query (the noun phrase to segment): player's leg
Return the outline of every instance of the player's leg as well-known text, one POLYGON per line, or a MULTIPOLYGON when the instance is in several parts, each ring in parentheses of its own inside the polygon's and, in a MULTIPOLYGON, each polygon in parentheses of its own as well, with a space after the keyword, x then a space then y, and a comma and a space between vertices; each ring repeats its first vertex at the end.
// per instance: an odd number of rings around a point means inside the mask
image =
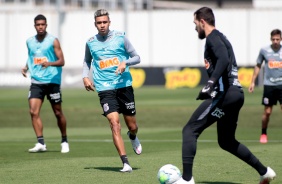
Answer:
POLYGON ((63 153, 67 153, 70 151, 67 136, 67 122, 65 117, 63 113, 62 106, 62 97, 60 89, 60 85, 55 84, 51 84, 49 85, 48 86, 48 92, 47 97, 50 102, 52 109, 57 120, 57 124, 60 130, 61 134, 61 152, 63 153))
POLYGON ((278 88, 278 100, 280 104, 280 108, 282 112, 282 85, 279 85, 278 88))
POLYGON ((262 100, 262 105, 264 105, 264 109, 262 117, 261 133, 260 140, 261 143, 266 143, 268 142, 267 131, 268 126, 271 114, 272 114, 272 107, 277 104, 277 99, 276 90, 274 86, 264 86, 264 88, 262 100))
POLYGON ((29 112, 32 120, 32 124, 36 135, 38 137, 43 136, 43 125, 39 113, 40 115, 40 111, 42 104, 42 100, 37 98, 32 98, 30 99, 29 100, 29 112))
POLYGON ((262 143, 266 143, 268 142, 267 131, 268 126, 270 118, 270 116, 272 113, 272 107, 274 106, 264 106, 264 111, 262 117, 262 124, 261 131, 260 142, 262 143))
POLYGON ((223 104, 223 108, 224 116, 218 120, 217 126, 218 136, 218 142, 220 147, 225 150, 229 152, 245 162, 257 170, 258 173, 262 176, 267 173, 267 169, 251 152, 246 146, 238 142, 235 137, 239 112, 244 102, 244 97, 243 92, 239 90, 236 88, 229 90, 226 95, 223 104))
POLYGON ((32 84, 30 88, 28 100, 29 100, 29 112, 31 117, 32 123, 33 128, 37 137, 37 142, 33 148, 29 149, 29 152, 34 152, 47 151, 46 146, 44 142, 43 131, 43 126, 42 121, 40 117, 40 112, 42 104, 43 103, 45 94, 44 93, 44 86, 40 85, 32 84))
POLYGON ((110 129, 111 127, 113 141, 116 148, 120 156, 121 155, 126 155, 126 153, 123 140, 121 134, 121 125, 119 119, 119 114, 116 112, 112 112, 106 116, 110 124, 110 129))
POLYGON ((118 101, 116 97, 117 95, 117 90, 109 90, 107 91, 103 91, 98 93, 98 95, 100 99, 100 103, 104 113, 103 114, 108 120, 112 133, 112 138, 115 146, 121 159, 123 164, 123 168, 120 172, 131 172, 132 168, 130 167, 129 162, 127 157, 123 139, 121 135, 121 126, 119 117, 119 113, 120 109, 118 101))
POLYGON ((62 138, 62 142, 67 142, 67 122, 65 117, 63 113, 61 103, 56 103, 58 104, 51 104, 52 108, 52 109, 57 120, 57 124, 60 130, 62 138))
POLYGON ((67 122, 65 117, 63 113, 61 103, 57 104, 51 104, 53 111, 57 120, 57 124, 60 130, 61 134, 61 153, 68 153, 70 150, 67 135, 67 122))
POLYGON ((123 114, 125 122, 129 130, 127 134, 128 135, 132 145, 134 152, 138 155, 140 155, 142 152, 142 146, 137 136, 138 128, 138 126, 136 120, 136 111, 135 106, 134 91, 132 87, 131 86, 123 88, 119 89, 118 90, 118 101, 120 108, 120 112, 123 114))
POLYGON ((120 171, 125 172, 131 172, 132 170, 132 169, 129 164, 128 158, 127 157, 124 143, 123 139, 121 135, 121 126, 118 112, 112 112, 108 114, 106 116, 110 124, 111 129, 112 133, 112 136, 114 144, 123 163, 124 168, 120 171))
POLYGON ((123 117, 124 115, 124 119, 129 131, 132 136, 136 136, 136 135, 138 132, 138 127, 136 121, 136 117, 135 115, 131 116, 133 115, 125 115, 124 113, 123 117))
POLYGON ((142 152, 142 146, 137 136, 138 128, 136 121, 136 117, 134 116, 124 115, 124 119, 128 128, 128 130, 129 130, 127 134, 131 142, 134 152, 138 155, 140 155, 142 152))
POLYGON ((188 122, 184 127, 182 131, 182 156, 183 172, 182 179, 186 181, 192 181, 193 179, 193 173, 192 173, 194 158, 196 154, 197 140, 200 135, 203 131, 205 129, 216 121, 216 117, 210 115, 210 113, 214 108, 212 105, 212 101, 211 99, 209 100, 205 100, 196 110, 193 114, 188 122))

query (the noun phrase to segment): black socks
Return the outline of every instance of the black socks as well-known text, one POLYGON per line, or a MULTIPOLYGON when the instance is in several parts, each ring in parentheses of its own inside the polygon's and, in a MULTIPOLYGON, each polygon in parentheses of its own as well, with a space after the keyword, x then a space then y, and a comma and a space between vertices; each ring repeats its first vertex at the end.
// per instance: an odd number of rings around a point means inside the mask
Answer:
POLYGON ((126 155, 123 155, 119 157, 121 158, 123 165, 125 163, 129 165, 128 159, 126 155))
POLYGON ((131 140, 135 140, 136 136, 137 135, 132 135, 129 131, 129 137, 131 140))
POLYGON ((67 136, 62 136, 62 140, 61 143, 65 142, 69 142, 67 140, 67 136))

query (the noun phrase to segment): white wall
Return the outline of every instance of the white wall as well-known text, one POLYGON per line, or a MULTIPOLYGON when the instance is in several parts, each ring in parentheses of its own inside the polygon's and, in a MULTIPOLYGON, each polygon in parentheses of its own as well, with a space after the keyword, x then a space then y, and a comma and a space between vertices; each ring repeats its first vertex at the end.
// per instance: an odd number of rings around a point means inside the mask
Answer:
MULTIPOLYGON (((141 11, 129 12, 128 16, 127 35, 130 40, 141 57, 141 66, 203 66, 203 49, 205 41, 198 40, 193 21, 193 15, 194 11, 189 10, 160 10, 151 12, 145 11, 141 11)), ((226 35, 233 45, 238 64, 242 66, 254 65, 260 47, 270 44, 270 34, 271 30, 277 28, 282 29, 282 11, 276 9, 256 10, 230 10, 214 9, 216 20, 216 27, 226 35)), ((25 43, 26 39, 36 33, 33 24, 33 19, 37 14, 42 13, 47 16, 48 26, 47 31, 55 36, 58 35, 58 14, 55 12, 37 12, 0 12, 0 69, 18 69, 25 65, 27 57, 27 51, 25 43)), ((65 67, 72 68, 81 68, 84 55, 85 44, 88 38, 97 33, 96 29, 93 22, 93 11, 74 11, 65 13, 65 19, 61 27, 61 45, 64 52, 66 63, 65 67)), ((109 13, 112 20, 111 29, 121 30, 125 30, 123 11, 114 11, 109 13)))
POLYGON ((282 1, 280 0, 253 0, 253 6, 256 8, 281 8, 282 6, 282 1))

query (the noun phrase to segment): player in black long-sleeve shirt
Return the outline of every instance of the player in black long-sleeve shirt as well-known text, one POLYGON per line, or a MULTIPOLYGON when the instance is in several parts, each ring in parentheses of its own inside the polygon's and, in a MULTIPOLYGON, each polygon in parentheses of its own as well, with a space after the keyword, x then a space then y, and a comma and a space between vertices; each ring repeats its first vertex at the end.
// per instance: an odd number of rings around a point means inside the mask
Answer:
POLYGON ((196 30, 200 39, 206 38, 206 42, 204 56, 205 65, 209 78, 206 85, 200 92, 196 100, 204 100, 195 111, 188 122, 183 129, 182 157, 183 169, 183 174, 181 179, 174 184, 182 184, 186 183, 193 184, 195 183, 192 173, 193 163, 196 152, 196 148, 197 140, 201 133, 208 127, 217 121, 217 127, 218 143, 221 148, 229 152, 253 167, 260 175, 260 184, 268 184, 276 175, 274 171, 269 167, 266 167, 252 154, 248 148, 236 140, 235 135, 239 112, 244 102, 244 94, 238 78, 238 74, 236 61, 232 46, 225 36, 215 28, 215 19, 212 9, 203 6, 194 13, 194 22, 196 26, 196 30))

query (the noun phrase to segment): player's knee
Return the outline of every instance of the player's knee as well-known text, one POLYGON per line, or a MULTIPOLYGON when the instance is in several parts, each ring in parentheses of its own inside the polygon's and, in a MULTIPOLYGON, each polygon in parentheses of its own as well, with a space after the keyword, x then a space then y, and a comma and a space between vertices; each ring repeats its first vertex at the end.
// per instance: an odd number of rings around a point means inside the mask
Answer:
POLYGON ((113 133, 117 133, 121 131, 121 127, 119 122, 115 121, 111 121, 110 123, 111 129, 113 133))
POLYGON ((222 139, 218 139, 218 143, 220 147, 221 148, 226 151, 231 152, 232 152, 233 149, 237 147, 238 143, 235 139, 231 138, 233 139, 224 138, 220 138, 222 139))
POLYGON ((32 109, 31 108, 29 112, 31 116, 31 117, 35 118, 33 117, 39 117, 39 111, 36 111, 32 109))
POLYGON ((136 134, 138 131, 138 127, 136 123, 134 124, 130 124, 130 126, 128 126, 128 130, 132 133, 136 134))
POLYGON ((188 140, 196 138, 196 140, 198 136, 196 136, 196 134, 193 130, 191 126, 190 127, 189 123, 185 125, 182 130, 182 135, 184 140, 188 140))
POLYGON ((229 146, 227 142, 226 141, 222 141, 218 140, 218 145, 219 145, 221 149, 228 151, 229 150, 229 146))
POLYGON ((60 111, 54 111, 54 113, 57 118, 61 118, 63 115, 64 114, 60 111))

